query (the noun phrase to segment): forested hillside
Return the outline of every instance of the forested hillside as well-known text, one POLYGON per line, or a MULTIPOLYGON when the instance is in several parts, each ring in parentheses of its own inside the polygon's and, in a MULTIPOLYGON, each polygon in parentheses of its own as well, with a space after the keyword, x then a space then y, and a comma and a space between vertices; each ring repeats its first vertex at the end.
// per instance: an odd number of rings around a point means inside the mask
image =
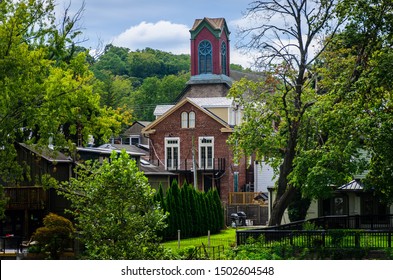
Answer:
POLYGON ((101 95, 101 105, 111 107, 115 109, 120 108, 124 111, 131 112, 132 120, 153 120, 153 113, 154 109, 157 104, 171 104, 184 87, 189 78, 190 64, 190 56, 184 54, 178 55, 148 48, 142 50, 132 51, 126 48, 107 45, 102 55, 92 62, 91 69, 98 81, 95 85, 95 90, 101 95))

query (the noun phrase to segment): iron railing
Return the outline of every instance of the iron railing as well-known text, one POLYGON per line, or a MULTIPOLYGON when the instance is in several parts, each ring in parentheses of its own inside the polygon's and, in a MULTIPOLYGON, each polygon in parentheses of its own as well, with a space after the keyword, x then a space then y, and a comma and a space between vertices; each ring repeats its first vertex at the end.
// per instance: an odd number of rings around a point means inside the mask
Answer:
POLYGON ((271 247, 279 245, 287 245, 299 247, 312 248, 320 247, 329 248, 365 248, 372 249, 391 248, 392 244, 393 230, 263 230, 240 230, 236 232, 237 240, 237 245, 241 245, 249 243, 252 240, 257 240, 263 247, 271 247))
POLYGON ((314 247, 318 244, 325 247, 332 247, 340 245, 339 247, 363 247, 376 248, 391 247, 392 243, 393 223, 393 215, 355 215, 351 216, 328 216, 276 226, 250 230, 237 231, 237 245, 244 244, 251 238, 255 240, 261 240, 267 246, 271 246, 273 241, 282 244, 288 244, 303 247, 314 247), (307 226, 317 230, 305 230, 307 226), (335 240, 340 237, 340 244, 335 240))
MULTIPOLYGON (((226 162, 225 158, 213 158, 208 160, 202 159, 200 164, 198 160, 195 162, 197 171, 198 170, 205 171, 221 171, 221 172, 225 171, 226 166, 226 162)), ((194 166, 193 159, 189 159, 185 158, 187 159, 180 159, 179 161, 175 159, 167 159, 166 164, 166 169, 172 171, 189 172, 193 171, 194 166)), ((156 165, 158 166, 160 165, 160 161, 156 160, 151 160, 151 163, 156 165)))

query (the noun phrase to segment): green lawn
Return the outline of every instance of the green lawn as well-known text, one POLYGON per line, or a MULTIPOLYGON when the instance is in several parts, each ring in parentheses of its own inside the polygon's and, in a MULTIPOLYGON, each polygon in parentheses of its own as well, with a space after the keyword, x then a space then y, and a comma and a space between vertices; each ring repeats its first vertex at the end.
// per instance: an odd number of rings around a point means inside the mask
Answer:
MULTIPOLYGON (((224 246, 225 249, 229 247, 233 247, 236 243, 236 229, 225 229, 227 230, 222 230, 219 234, 215 234, 210 236, 210 246, 213 247, 220 246, 224 246)), ((207 234, 206 236, 203 236, 194 238, 182 239, 180 241, 180 249, 183 249, 192 246, 198 247, 204 245, 207 247, 209 242, 207 234)), ((175 250, 179 249, 179 244, 177 240, 165 242, 163 244, 166 248, 170 248, 175 251, 175 250)))

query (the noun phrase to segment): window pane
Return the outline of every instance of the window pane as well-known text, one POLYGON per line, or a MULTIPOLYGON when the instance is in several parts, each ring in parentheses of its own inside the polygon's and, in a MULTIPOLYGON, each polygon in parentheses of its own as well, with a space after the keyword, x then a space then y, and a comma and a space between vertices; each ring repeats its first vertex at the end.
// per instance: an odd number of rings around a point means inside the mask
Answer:
POLYGON ((176 168, 178 167, 178 147, 173 147, 173 155, 174 153, 173 160, 173 167, 176 168))
POLYGON ((189 128, 195 128, 195 114, 194 112, 190 112, 189 115, 189 128))
POLYGON ((211 73, 212 71, 212 47, 210 42, 205 40, 201 42, 200 43, 198 47, 199 63, 199 74, 207 73, 211 73))
POLYGON ((209 147, 207 147, 207 167, 212 168, 213 166, 213 150, 211 146, 209 147))
POLYGON ((173 148, 169 147, 167 149, 167 166, 168 168, 172 168, 173 167, 172 162, 172 149, 173 148))
POLYGON ((188 116, 187 112, 183 112, 181 115, 181 127, 183 128, 187 128, 188 126, 188 116))
POLYGON ((206 166, 206 147, 201 147, 201 168, 205 168, 206 166))

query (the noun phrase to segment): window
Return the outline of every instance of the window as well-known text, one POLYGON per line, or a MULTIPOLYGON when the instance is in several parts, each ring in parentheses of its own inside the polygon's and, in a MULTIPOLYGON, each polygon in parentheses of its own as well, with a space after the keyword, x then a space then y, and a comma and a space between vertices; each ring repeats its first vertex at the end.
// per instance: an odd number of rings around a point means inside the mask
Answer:
POLYGON ((181 117, 181 128, 188 128, 188 113, 186 112, 182 112, 181 117))
POLYGON ((189 128, 195 128, 195 112, 190 112, 189 115, 189 128))
POLYGON ((130 137, 131 143, 131 145, 136 145, 140 144, 140 136, 132 136, 130 137))
POLYGON ((174 170, 178 168, 180 159, 180 154, 179 149, 180 151, 179 142, 180 142, 179 138, 165 138, 165 151, 166 169, 169 170, 174 170))
POLYGON ((200 43, 198 47, 198 52, 199 58, 198 56, 199 62, 199 74, 213 73, 212 72, 212 47, 210 42, 206 40, 205 40, 201 42, 200 43))
POLYGON ((222 74, 228 75, 227 74, 227 50, 226 43, 224 42, 222 42, 221 47, 221 70, 222 74))
POLYGON ((214 151, 214 138, 212 137, 199 137, 199 165, 201 169, 213 169, 214 151))
POLYGON ((182 111, 181 118, 181 128, 195 128, 195 112, 189 112, 191 113, 183 112, 182 111))

